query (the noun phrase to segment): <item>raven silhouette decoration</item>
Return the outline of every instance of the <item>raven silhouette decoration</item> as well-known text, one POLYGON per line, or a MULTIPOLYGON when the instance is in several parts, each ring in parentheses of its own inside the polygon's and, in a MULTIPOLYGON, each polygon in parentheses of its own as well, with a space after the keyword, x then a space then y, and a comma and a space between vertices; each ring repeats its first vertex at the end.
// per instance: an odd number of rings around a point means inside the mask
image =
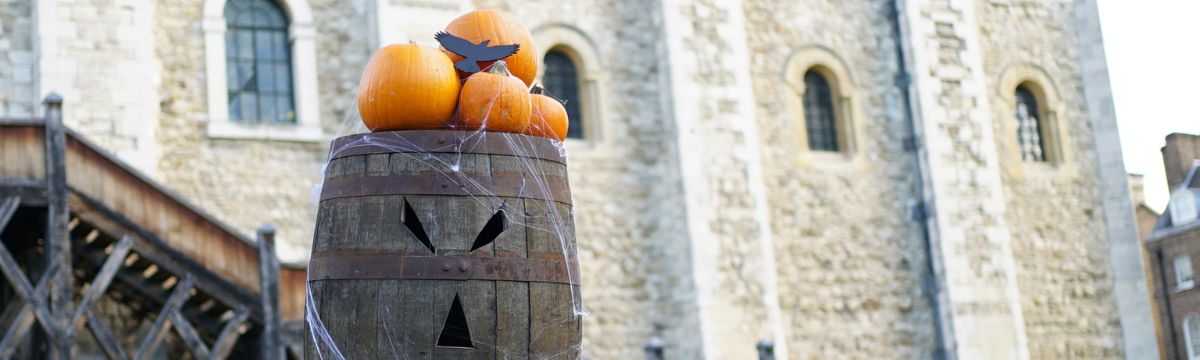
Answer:
POLYGON ((515 54, 519 49, 519 44, 489 46, 490 40, 485 40, 477 44, 471 42, 467 40, 445 32, 439 32, 435 35, 435 39, 446 49, 459 55, 465 58, 455 64, 455 68, 466 73, 475 73, 481 70, 477 62, 483 62, 500 60, 515 54))

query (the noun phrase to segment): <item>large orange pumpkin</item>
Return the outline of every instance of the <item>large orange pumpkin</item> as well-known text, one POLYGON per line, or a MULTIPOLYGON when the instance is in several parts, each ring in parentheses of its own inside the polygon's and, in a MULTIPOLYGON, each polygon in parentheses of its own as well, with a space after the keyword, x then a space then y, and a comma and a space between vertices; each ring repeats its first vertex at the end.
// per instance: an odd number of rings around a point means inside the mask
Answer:
MULTIPOLYGON (((444 31, 451 34, 477 44, 485 40, 490 40, 489 46, 519 44, 518 51, 504 60, 507 64, 511 73, 525 82, 526 86, 531 85, 537 73, 539 63, 531 34, 516 18, 504 12, 497 10, 476 10, 465 14, 455 19, 448 24, 444 31)), ((455 63, 465 58, 450 51, 445 51, 455 63)), ((480 69, 485 69, 494 62, 479 62, 480 69)), ((463 78, 471 75, 459 73, 463 78)))
POLYGON ((470 76, 463 85, 459 101, 459 126, 470 130, 481 129, 489 131, 495 131, 521 133, 528 126, 531 114, 531 101, 525 85, 521 80, 508 74, 506 63, 498 60, 489 71, 478 72, 470 76))
POLYGON ((539 86, 534 85, 531 95, 532 114, 529 125, 524 132, 524 134, 554 139, 562 141, 566 138, 569 120, 565 109, 562 103, 554 98, 543 94, 543 89, 539 86))
POLYGON ((358 106, 364 125, 372 131, 385 131, 423 129, 441 129, 448 126, 448 121, 453 115, 457 104, 460 82, 449 57, 438 49, 414 44, 390 45, 377 51, 370 60, 360 80, 358 92, 358 106))

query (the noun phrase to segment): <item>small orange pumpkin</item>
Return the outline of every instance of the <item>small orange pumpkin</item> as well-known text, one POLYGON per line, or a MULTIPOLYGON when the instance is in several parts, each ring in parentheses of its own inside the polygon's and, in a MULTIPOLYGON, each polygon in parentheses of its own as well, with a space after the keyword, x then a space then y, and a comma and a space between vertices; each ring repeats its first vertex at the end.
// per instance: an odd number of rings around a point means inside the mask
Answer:
MULTIPOLYGON (((496 10, 475 10, 467 13, 455 19, 448 24, 444 31, 451 34, 477 44, 489 39, 491 46, 515 44, 519 45, 518 51, 504 60, 508 63, 509 71, 524 82, 526 86, 531 85, 538 71, 538 62, 532 36, 530 32, 514 17, 502 11, 496 10)), ((461 61, 465 58, 447 50, 443 49, 451 58, 453 62, 461 61)), ((494 62, 479 62, 480 69, 486 69, 494 62)), ((472 74, 459 73, 463 78, 472 74)))
POLYGON ((524 83, 520 79, 509 75, 505 61, 497 61, 489 71, 476 73, 468 78, 462 88, 459 100, 459 125, 467 129, 480 129, 495 131, 520 133, 528 126, 531 114, 531 100, 524 83))
POLYGON ((529 125, 523 133, 529 135, 549 138, 562 141, 566 138, 569 120, 565 109, 562 103, 554 98, 543 94, 544 90, 541 86, 535 85, 531 92, 532 113, 529 125))
POLYGON ((369 129, 376 132, 385 131, 423 129, 441 129, 446 127, 456 108, 460 84, 451 60, 447 55, 435 48, 413 44, 400 45, 390 45, 382 48, 373 55, 365 69, 359 84, 358 95, 358 108, 364 124, 369 129))

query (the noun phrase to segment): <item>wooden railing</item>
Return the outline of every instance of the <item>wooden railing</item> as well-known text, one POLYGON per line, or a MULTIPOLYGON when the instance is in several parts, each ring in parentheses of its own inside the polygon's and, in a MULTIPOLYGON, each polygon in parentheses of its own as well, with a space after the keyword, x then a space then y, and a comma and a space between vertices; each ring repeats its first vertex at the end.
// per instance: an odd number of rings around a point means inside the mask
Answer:
POLYGON ((97 223, 97 227, 127 234, 136 240, 167 248, 167 255, 184 258, 177 262, 187 268, 216 275, 211 288, 226 288, 235 298, 261 301, 262 307, 254 309, 252 318, 278 330, 280 321, 303 319, 305 295, 306 269, 301 265, 289 264, 280 266, 274 255, 273 231, 260 232, 259 239, 251 239, 125 163, 79 134, 61 125, 61 100, 57 103, 48 102, 47 119, 0 119, 0 196, 20 196, 22 205, 42 205, 54 209, 54 202, 66 201, 69 214, 97 223), (65 175, 65 185, 61 195, 56 193, 53 179, 65 175), (264 235, 270 239, 270 246, 260 247, 264 235), (62 133, 61 137, 47 136, 48 130, 62 133), (48 162, 48 154, 51 159, 64 159, 59 164, 48 162), (266 256, 260 256, 260 251, 270 251, 266 256), (263 286, 274 291, 262 292, 263 286))

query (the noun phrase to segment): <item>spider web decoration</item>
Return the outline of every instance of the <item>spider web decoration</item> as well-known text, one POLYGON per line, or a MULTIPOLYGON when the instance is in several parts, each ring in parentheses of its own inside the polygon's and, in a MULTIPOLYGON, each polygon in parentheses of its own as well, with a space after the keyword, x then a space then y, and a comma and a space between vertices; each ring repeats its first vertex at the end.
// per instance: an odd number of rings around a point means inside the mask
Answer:
POLYGON ((484 131, 486 120, 481 128, 370 133, 354 109, 348 111, 322 172, 323 181, 314 186, 313 199, 319 209, 309 273, 305 320, 306 358, 329 359, 426 357, 441 358, 579 358, 582 319, 587 315, 579 288, 580 279, 566 170, 566 149, 561 142, 544 138, 484 131), (346 334, 365 334, 363 329, 373 330, 370 341, 346 334))

